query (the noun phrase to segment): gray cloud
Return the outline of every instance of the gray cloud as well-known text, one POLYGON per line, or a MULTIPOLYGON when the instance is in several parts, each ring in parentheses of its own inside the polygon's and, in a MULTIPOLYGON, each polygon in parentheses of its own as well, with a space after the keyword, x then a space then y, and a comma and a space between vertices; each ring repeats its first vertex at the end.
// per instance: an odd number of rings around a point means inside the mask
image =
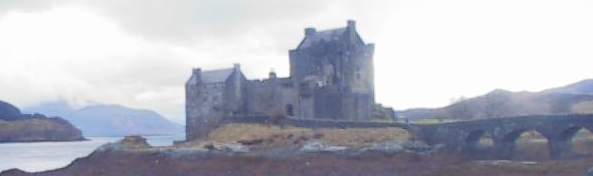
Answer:
POLYGON ((265 0, 256 2, 245 0, 204 0, 200 1, 186 0, 174 1, 176 2, 157 0, 132 0, 128 1, 112 0, 96 1, 89 2, 93 8, 102 14, 117 20, 119 24, 133 34, 154 39, 177 42, 193 42, 205 40, 210 40, 214 37, 236 37, 248 31, 269 28, 269 25, 280 21, 300 21, 310 16, 317 16, 329 3, 312 0, 290 1, 265 0))
MULTIPOLYGON (((33 70, 28 72, 11 73, 0 81, 0 85, 9 85, 2 97, 22 105, 29 105, 37 102, 64 99, 71 101, 94 101, 154 109, 164 114, 174 117, 179 121, 183 118, 183 87, 192 67, 203 67, 207 69, 227 67, 236 62, 242 63, 244 72, 251 78, 265 76, 272 67, 281 75, 288 75, 288 50, 296 46, 302 37, 304 27, 313 26, 324 28, 343 26, 346 19, 355 19, 366 22, 369 30, 395 7, 393 3, 380 0, 359 1, 355 0, 289 0, 285 1, 271 0, 252 1, 248 0, 177 0, 173 1, 157 0, 4 0, 0 2, 0 18, 11 12, 37 13, 64 7, 82 8, 107 19, 128 35, 136 39, 141 46, 120 46, 130 48, 130 52, 114 53, 99 48, 84 55, 76 55, 77 58, 63 59, 68 53, 50 53, 43 59, 31 59, 31 63, 41 63, 34 65, 27 65, 22 61, 12 60, 17 65, 24 65, 22 69, 33 70), (20 79, 22 83, 14 85, 12 79, 20 79), (14 91, 24 95, 15 96, 14 91)), ((98 47, 109 47, 107 44, 98 47)), ((84 41, 90 43, 95 41, 84 41)))
POLYGON ((121 104, 134 107, 154 109, 179 121, 183 119, 183 85, 193 67, 212 69, 230 66, 239 62, 249 78, 265 77, 270 68, 275 68, 281 77, 288 74, 288 50, 294 48, 303 37, 303 27, 312 26, 321 29, 344 26, 346 18, 359 21, 357 28, 367 42, 376 42, 375 64, 377 100, 398 109, 419 106, 444 106, 452 96, 473 96, 498 88, 517 90, 533 90, 560 85, 591 76, 590 65, 593 36, 591 21, 593 4, 575 0, 565 2, 530 0, 477 1, 473 0, 392 0, 171 0, 0 0, 0 60, 2 64, 0 71, 0 98, 22 106, 49 100, 64 99, 76 102, 87 101, 121 104), (552 72, 560 68, 571 68, 552 72))
POLYGON ((71 0, 2 0, 4 1, 0 1, 0 17, 1 17, 7 13, 13 11, 33 12, 38 11, 47 10, 52 8, 63 4, 70 3, 71 0))
POLYGON ((387 14, 396 9, 396 2, 377 0, 360 1, 356 0, 288 0, 284 1, 272 0, 260 0, 256 2, 249 0, 178 0, 174 1, 156 0, 84 0, 80 1, 66 0, 6 0, 0 2, 0 14, 15 10, 19 11, 34 11, 45 10, 65 5, 76 5, 85 7, 102 15, 110 18, 131 34, 140 37, 161 42, 170 42, 183 45, 192 45, 198 43, 208 43, 214 40, 227 40, 240 37, 250 33, 259 33, 270 36, 282 43, 284 36, 295 36, 295 30, 300 32, 304 27, 323 21, 323 24, 342 24, 348 18, 358 18, 372 21, 379 20, 387 14))

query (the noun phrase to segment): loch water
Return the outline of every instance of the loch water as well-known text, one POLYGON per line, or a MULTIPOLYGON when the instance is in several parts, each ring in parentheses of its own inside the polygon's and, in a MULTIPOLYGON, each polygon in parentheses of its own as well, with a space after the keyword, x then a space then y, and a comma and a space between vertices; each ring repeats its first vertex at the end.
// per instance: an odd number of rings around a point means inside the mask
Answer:
MULTIPOLYGON (((85 141, 67 142, 46 142, 24 143, 0 143, 0 171, 16 168, 30 172, 35 172, 55 169, 67 166, 70 163, 77 158, 83 157, 88 155, 100 146, 108 143, 118 141, 124 137, 88 137, 89 140, 85 141)), ((173 141, 185 139, 183 135, 174 135, 170 136, 144 136, 150 144, 154 146, 163 146, 172 145, 173 141)))

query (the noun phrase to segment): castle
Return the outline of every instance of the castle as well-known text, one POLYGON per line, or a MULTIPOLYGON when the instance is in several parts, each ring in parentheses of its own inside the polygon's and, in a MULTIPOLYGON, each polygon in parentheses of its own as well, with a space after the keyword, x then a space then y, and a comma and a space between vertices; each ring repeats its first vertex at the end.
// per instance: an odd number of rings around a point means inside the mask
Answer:
POLYGON ((186 139, 190 140, 205 137, 209 131, 216 127, 222 117, 232 117, 241 118, 241 116, 258 115, 277 116, 302 119, 315 119, 361 121, 368 121, 377 116, 393 118, 393 109, 385 108, 375 103, 373 63, 374 44, 366 44, 356 31, 355 21, 349 20, 346 27, 328 30, 318 31, 314 28, 306 28, 304 38, 297 48, 289 51, 290 69, 290 76, 286 78, 278 78, 274 72, 269 73, 269 78, 262 80, 248 80, 241 70, 240 65, 235 64, 233 68, 205 71, 199 68, 193 69, 192 74, 186 85, 186 139))

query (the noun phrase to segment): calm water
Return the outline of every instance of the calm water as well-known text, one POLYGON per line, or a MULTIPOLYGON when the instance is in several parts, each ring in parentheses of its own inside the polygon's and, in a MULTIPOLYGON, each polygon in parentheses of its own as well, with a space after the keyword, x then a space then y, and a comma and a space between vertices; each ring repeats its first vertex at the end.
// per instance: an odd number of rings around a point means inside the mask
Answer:
MULTIPOLYGON (((89 137, 90 141, 70 142, 51 142, 29 143, 14 143, 0 144, 0 171, 15 168, 31 172, 36 171, 42 171, 64 167, 77 158, 86 156, 96 149, 98 147, 109 142, 113 142, 122 139, 122 137, 89 137)), ((175 136, 150 136, 146 137, 151 145, 156 146, 162 146, 171 145, 173 140, 183 140, 185 136, 179 135, 175 136)))

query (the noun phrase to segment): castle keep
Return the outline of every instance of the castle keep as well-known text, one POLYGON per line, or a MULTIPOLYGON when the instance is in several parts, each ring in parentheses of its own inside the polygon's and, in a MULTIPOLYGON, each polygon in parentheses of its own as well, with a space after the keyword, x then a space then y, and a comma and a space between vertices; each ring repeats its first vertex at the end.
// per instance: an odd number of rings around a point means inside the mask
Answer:
POLYGON ((286 78, 278 78, 274 72, 270 73, 269 78, 262 80, 248 80, 241 71, 240 65, 235 64, 233 68, 205 71, 198 68, 193 70, 192 75, 186 84, 186 128, 187 140, 195 139, 203 137, 211 130, 216 127, 221 118, 226 117, 241 118, 241 116, 258 115, 304 119, 344 120, 353 121, 369 121, 375 116, 387 114, 392 119, 393 111, 389 108, 384 108, 379 105, 375 104, 374 89, 373 61, 374 45, 365 43, 356 31, 356 23, 349 20, 346 27, 328 30, 318 31, 314 28, 306 28, 304 38, 297 48, 289 51, 290 65, 290 76, 286 78))

